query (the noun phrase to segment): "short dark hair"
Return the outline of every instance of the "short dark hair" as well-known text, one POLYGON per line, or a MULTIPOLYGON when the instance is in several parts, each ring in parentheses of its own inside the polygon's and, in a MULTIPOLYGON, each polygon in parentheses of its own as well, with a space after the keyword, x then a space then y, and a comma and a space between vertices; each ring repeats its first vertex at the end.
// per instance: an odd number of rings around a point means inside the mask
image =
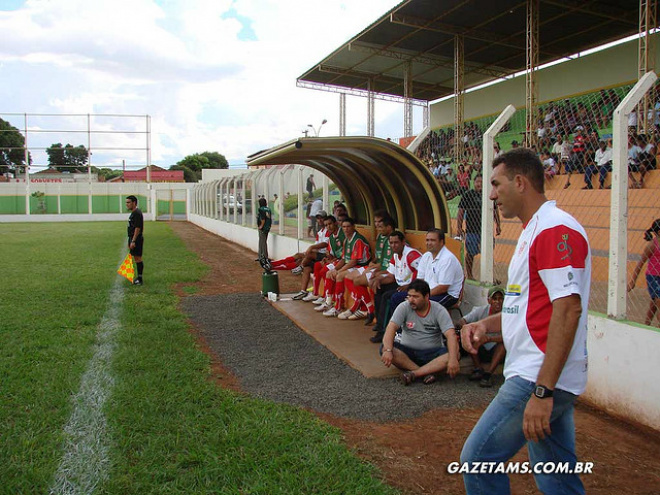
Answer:
POLYGON ((389 237, 398 237, 402 242, 405 241, 405 235, 400 231, 396 230, 392 232, 389 237))
POLYGON ((445 232, 441 229, 433 227, 427 231, 427 234, 432 233, 438 234, 437 235, 439 240, 444 242, 445 240, 445 232))
POLYGON ((267 206, 267 200, 263 197, 259 199, 259 206, 262 207, 267 206))
POLYGON ((511 181, 517 175, 523 175, 528 179, 536 191, 540 193, 544 193, 544 178, 545 178, 543 165, 537 155, 531 149, 525 148, 515 148, 500 155, 493 160, 493 169, 503 163, 506 168, 506 175, 511 181))
POLYGON ((408 287, 408 291, 413 290, 419 292, 422 296, 426 296, 430 294, 430 288, 428 284, 425 280, 421 279, 414 279, 408 287))
POLYGON ((329 220, 333 222, 333 223, 337 222, 337 219, 332 215, 328 215, 322 220, 329 220))
POLYGON ((378 217, 383 219, 387 218, 391 218, 391 216, 387 210, 383 209, 379 209, 375 211, 373 215, 374 217, 378 217))
POLYGON ((351 224, 351 225, 355 225, 355 221, 354 219, 350 217, 346 217, 346 218, 342 220, 342 223, 347 222, 351 224))
POLYGON ((382 220, 382 222, 384 226, 389 226, 395 228, 396 228, 396 223, 392 217, 388 216, 389 217, 384 217, 382 220))
POLYGON ((138 200, 136 196, 134 195, 130 195, 125 198, 137 204, 138 202, 138 200))

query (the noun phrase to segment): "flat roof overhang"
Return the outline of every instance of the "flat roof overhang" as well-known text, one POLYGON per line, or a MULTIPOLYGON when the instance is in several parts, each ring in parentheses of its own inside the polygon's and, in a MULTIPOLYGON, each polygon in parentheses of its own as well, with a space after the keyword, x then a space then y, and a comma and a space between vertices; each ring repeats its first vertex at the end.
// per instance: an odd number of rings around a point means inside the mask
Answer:
POLYGON ((385 208, 397 221, 398 227, 407 231, 426 231, 433 226, 450 233, 450 216, 445 197, 440 186, 428 169, 419 159, 406 149, 390 141, 367 137, 312 137, 293 140, 267 150, 256 153, 248 157, 247 166, 296 164, 308 166, 326 175, 338 188, 344 199, 350 215, 361 225, 372 225, 374 210, 385 208))

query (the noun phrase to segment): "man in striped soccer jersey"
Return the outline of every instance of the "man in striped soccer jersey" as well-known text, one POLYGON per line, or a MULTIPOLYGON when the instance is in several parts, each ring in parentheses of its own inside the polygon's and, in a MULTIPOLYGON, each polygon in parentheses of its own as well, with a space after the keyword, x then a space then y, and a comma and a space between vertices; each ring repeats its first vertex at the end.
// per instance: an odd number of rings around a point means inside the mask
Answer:
MULTIPOLYGON (((543 166, 534 152, 522 148, 504 153, 494 160, 490 200, 496 200, 503 218, 520 218, 523 228, 509 266, 507 285, 501 313, 491 315, 481 321, 463 326, 461 336, 464 349, 475 355, 479 347, 490 340, 490 334, 501 335, 507 353, 504 370, 505 382, 472 431, 463 448, 460 460, 470 466, 479 461, 506 462, 526 444, 531 465, 567 464, 570 472, 533 475, 541 493, 561 493, 584 494, 584 487, 574 468, 577 461, 575 450, 574 402, 585 389, 587 377, 587 325, 591 275, 591 253, 585 230, 572 216, 557 207, 555 201, 548 201, 545 195, 543 166)), ((463 474, 467 495, 481 493, 510 494, 509 478, 506 474, 496 472, 485 474, 463 474)))
POLYGON ((417 250, 406 244, 404 233, 395 230, 389 237, 389 243, 393 252, 392 256, 389 261, 387 271, 371 279, 370 286, 375 295, 374 299, 377 313, 377 323, 373 330, 377 333, 369 340, 374 343, 382 342, 385 331, 391 312, 389 302, 392 296, 398 292, 406 292, 410 283, 417 278, 417 270, 422 254, 417 250))
MULTIPOLYGON (((371 257, 371 248, 366 238, 357 232, 355 225, 355 220, 348 218, 343 221, 342 226, 345 235, 345 239, 343 244, 342 259, 335 265, 334 269, 328 272, 325 280, 329 279, 335 281, 334 292, 335 305, 322 313, 324 316, 331 317, 338 316, 343 313, 343 319, 347 319, 354 314, 348 314, 344 311, 342 311, 344 303, 345 278, 351 268, 367 266, 371 257)), ((354 317, 350 319, 358 319, 354 317)))
MULTIPOLYGON (((322 262, 314 265, 314 281, 312 294, 317 298, 312 301, 316 306, 315 311, 323 312, 333 307, 333 298, 335 281, 327 278, 328 272, 334 270, 337 263, 341 260, 343 253, 343 244, 345 239, 345 235, 334 216, 330 215, 324 220, 324 226, 328 233, 328 247, 326 256, 322 262), (324 279, 324 291, 322 295, 320 292, 320 282, 324 279)), ((310 300, 306 298, 302 300, 310 300)))
POLYGON ((389 242, 389 236, 394 231, 395 222, 386 210, 378 210, 374 215, 374 223, 378 233, 375 245, 375 255, 373 261, 366 267, 352 268, 345 278, 345 283, 355 302, 346 317, 351 316, 353 320, 367 317, 367 326, 373 322, 375 314, 373 301, 368 287, 371 279, 379 274, 386 272, 392 254, 389 242))

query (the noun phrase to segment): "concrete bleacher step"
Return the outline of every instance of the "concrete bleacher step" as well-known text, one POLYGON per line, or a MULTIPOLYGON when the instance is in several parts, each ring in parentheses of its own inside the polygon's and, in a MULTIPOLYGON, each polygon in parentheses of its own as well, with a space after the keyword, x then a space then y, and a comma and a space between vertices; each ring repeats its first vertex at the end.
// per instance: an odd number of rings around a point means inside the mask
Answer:
MULTIPOLYGON (((564 189, 569 177, 568 175, 558 175, 549 180, 546 180, 545 185, 547 191, 556 191, 560 190, 569 191, 581 191, 585 185, 583 173, 574 173, 570 175, 570 186, 566 189, 564 189)), ((645 176, 644 189, 660 189, 660 170, 650 170, 645 176)), ((597 173, 591 181, 596 191, 599 189, 599 177, 597 173)), ((608 173, 604 185, 606 187, 611 185, 611 173, 608 173)), ((641 174, 637 173, 633 173, 634 180, 639 180, 641 174)))

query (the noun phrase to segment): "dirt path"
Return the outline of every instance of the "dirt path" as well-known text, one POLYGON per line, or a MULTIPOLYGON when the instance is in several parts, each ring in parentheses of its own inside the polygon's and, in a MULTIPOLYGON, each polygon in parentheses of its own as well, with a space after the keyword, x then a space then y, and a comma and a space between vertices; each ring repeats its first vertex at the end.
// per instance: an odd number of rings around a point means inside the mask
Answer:
MULTIPOLYGON (((389 423, 361 421, 324 415, 319 416, 342 430, 347 444, 360 456, 379 467, 388 483, 406 494, 464 494, 462 477, 447 473, 447 464, 458 461, 463 443, 483 410, 450 410, 433 410, 414 420, 389 423)), ((580 460, 594 462, 594 474, 581 477, 589 494, 611 495, 619 493, 647 495, 658 493, 657 487, 660 483, 660 434, 648 429, 627 424, 579 403, 575 414, 578 456, 580 460)), ((196 253, 211 268, 208 276, 198 283, 196 294, 255 293, 261 290, 261 271, 255 260, 256 254, 189 223, 175 222, 171 226, 190 250, 196 253)), ((240 390, 240 383, 223 365, 197 333, 201 348, 211 356, 215 380, 222 387, 240 390)), ((518 494, 538 493, 531 475, 517 475, 511 477, 512 492, 518 494)), ((295 292, 300 279, 280 271, 280 289, 284 292, 295 292)), ((527 454, 523 450, 514 460, 527 461, 527 454)), ((185 298, 187 293, 181 290, 178 295, 185 298)))

